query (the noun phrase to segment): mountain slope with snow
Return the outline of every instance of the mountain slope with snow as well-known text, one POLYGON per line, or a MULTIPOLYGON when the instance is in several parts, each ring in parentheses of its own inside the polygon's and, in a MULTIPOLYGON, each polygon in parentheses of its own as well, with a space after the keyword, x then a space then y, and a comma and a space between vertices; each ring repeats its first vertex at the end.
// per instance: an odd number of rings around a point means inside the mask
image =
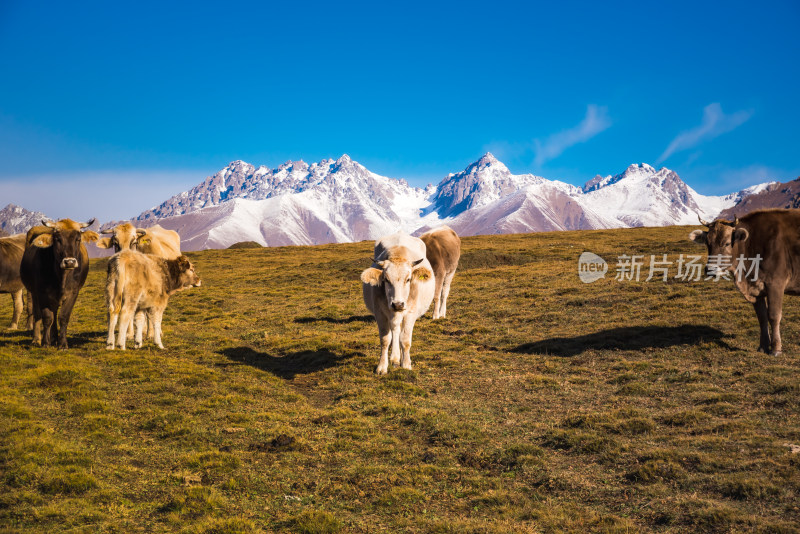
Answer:
POLYGON ((435 188, 422 189, 409 186, 405 181, 388 178, 371 172, 347 156, 309 164, 290 161, 273 170, 236 161, 187 192, 181 193, 136 218, 141 227, 156 222, 181 234, 185 250, 226 247, 240 241, 254 241, 264 245, 315 244, 373 239, 400 229, 416 233, 447 223, 462 235, 667 225, 696 223, 698 215, 709 220, 751 192, 747 190, 724 196, 704 196, 685 184, 675 172, 665 168, 657 170, 647 164, 631 165, 621 174, 591 179, 583 188, 529 174, 515 175, 489 152, 460 172, 447 175, 435 188))
MULTIPOLYGON (((176 195, 137 217, 133 222, 142 228, 158 223, 181 234, 183 250, 224 248, 238 242, 253 241, 266 246, 319 244, 374 239, 401 229, 416 234, 447 223, 461 235, 528 232, 684 224, 696 224, 698 216, 708 220, 773 186, 762 184, 724 196, 706 196, 695 192, 672 170, 634 163, 621 174, 595 177, 581 188, 530 174, 515 175, 489 152, 460 172, 448 174, 436 187, 416 188, 403 181, 375 174, 345 155, 311 164, 289 161, 274 169, 237 160, 186 192, 176 195)), ((43 216, 11 205, 0 211, 0 230, 18 233, 39 222, 43 216)))

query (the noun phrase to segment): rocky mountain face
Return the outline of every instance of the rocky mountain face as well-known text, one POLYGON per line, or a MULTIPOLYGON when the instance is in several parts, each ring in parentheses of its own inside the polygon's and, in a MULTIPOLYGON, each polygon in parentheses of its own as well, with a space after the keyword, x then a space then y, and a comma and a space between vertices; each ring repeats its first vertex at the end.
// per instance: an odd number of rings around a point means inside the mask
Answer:
POLYGON ((760 188, 750 188, 749 194, 744 195, 742 199, 733 206, 720 212, 718 217, 730 220, 747 214, 755 210, 771 208, 800 208, 800 178, 784 183, 773 182, 760 188))
POLYGON ((27 232, 28 229, 35 225, 41 224, 42 219, 47 218, 45 214, 28 210, 22 207, 12 204, 7 204, 0 212, 0 230, 9 235, 27 232))
MULTIPOLYGON (((697 224, 697 216, 712 220, 723 211, 741 204, 763 190, 767 194, 778 190, 766 183, 724 196, 705 196, 697 193, 668 168, 656 169, 646 164, 633 164, 620 174, 592 178, 582 188, 530 174, 515 175, 489 152, 460 172, 448 174, 438 185, 423 189, 411 186, 405 181, 377 175, 345 155, 311 164, 289 161, 274 169, 236 161, 188 191, 181 193, 146 211, 134 220, 137 226, 146 227, 156 223, 180 233, 184 251, 227 247, 238 242, 251 241, 265 246, 317 244, 375 239, 399 229, 418 234, 446 223, 463 235, 687 224, 697 224)), ((0 229, 11 233, 37 223, 44 214, 34 214, 25 220, 25 210, 11 205, 0 211, 0 229)), ((757 206, 778 200, 766 199, 757 206)), ((800 202, 794 195, 791 202, 800 202)))

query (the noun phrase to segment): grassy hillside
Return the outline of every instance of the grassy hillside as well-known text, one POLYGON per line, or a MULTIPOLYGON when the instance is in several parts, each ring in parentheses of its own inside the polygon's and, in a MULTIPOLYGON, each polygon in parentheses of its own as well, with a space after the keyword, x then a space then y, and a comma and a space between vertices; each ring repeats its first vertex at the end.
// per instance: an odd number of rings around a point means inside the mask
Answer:
MULTIPOLYGON (((430 313, 416 324, 412 349, 413 371, 392 370, 382 379, 372 374, 380 353, 377 328, 362 303, 359 273, 370 264, 371 243, 323 246, 209 251, 191 254, 205 284, 174 296, 164 318, 164 352, 147 343, 142 350, 105 351, 104 260, 95 260, 71 323, 68 352, 29 347, 29 333, 0 331, 0 529, 6 532, 432 532, 437 533, 699 531, 795 532, 800 518, 800 456, 789 445, 800 445, 800 354, 797 299, 787 297, 783 320, 784 355, 776 358, 757 353, 757 323, 752 309, 728 282, 614 281, 615 257, 624 254, 704 254, 706 250, 686 241, 688 227, 466 238, 445 321, 432 322, 430 313), (577 277, 577 257, 586 249, 613 261, 606 279, 587 285, 577 277)), ((10 323, 10 298, 2 296, 0 326, 10 323)))

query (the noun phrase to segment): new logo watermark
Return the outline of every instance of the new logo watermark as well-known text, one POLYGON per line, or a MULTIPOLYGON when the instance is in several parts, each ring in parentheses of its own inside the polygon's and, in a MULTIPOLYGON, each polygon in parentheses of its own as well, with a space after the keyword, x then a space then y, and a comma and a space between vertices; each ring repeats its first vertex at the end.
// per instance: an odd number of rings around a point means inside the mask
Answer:
POLYGON ((578 269, 578 274, 581 281, 588 284, 603 278, 608 270, 608 264, 602 257, 590 252, 584 252, 579 256, 578 269))

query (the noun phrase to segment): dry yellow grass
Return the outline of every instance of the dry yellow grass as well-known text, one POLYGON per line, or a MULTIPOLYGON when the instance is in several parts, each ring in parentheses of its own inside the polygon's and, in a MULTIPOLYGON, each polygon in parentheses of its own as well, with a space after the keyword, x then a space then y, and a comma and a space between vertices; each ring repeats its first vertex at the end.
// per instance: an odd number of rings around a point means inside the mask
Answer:
MULTIPOLYGON (((411 372, 395 370, 382 379, 371 374, 378 360, 378 333, 362 302, 359 274, 370 263, 371 243, 323 246, 209 251, 192 254, 204 286, 174 295, 164 317, 164 352, 148 344, 140 350, 106 352, 102 290, 106 263, 95 261, 72 318, 69 352, 31 347, 27 332, 0 332, 0 527, 5 531, 184 532, 528 532, 739 531, 796 532, 800 516, 800 456, 788 446, 800 443, 800 355, 797 299, 787 298, 784 308, 784 355, 776 358, 758 353, 755 314, 730 283, 613 281, 614 264, 607 278, 586 286, 577 277, 577 258, 585 249, 611 260, 622 254, 705 254, 686 240, 687 227, 464 238, 461 268, 455 278, 445 321, 419 320, 415 329, 411 372)), ((2 301, 0 325, 10 322, 10 305, 2 301)))

